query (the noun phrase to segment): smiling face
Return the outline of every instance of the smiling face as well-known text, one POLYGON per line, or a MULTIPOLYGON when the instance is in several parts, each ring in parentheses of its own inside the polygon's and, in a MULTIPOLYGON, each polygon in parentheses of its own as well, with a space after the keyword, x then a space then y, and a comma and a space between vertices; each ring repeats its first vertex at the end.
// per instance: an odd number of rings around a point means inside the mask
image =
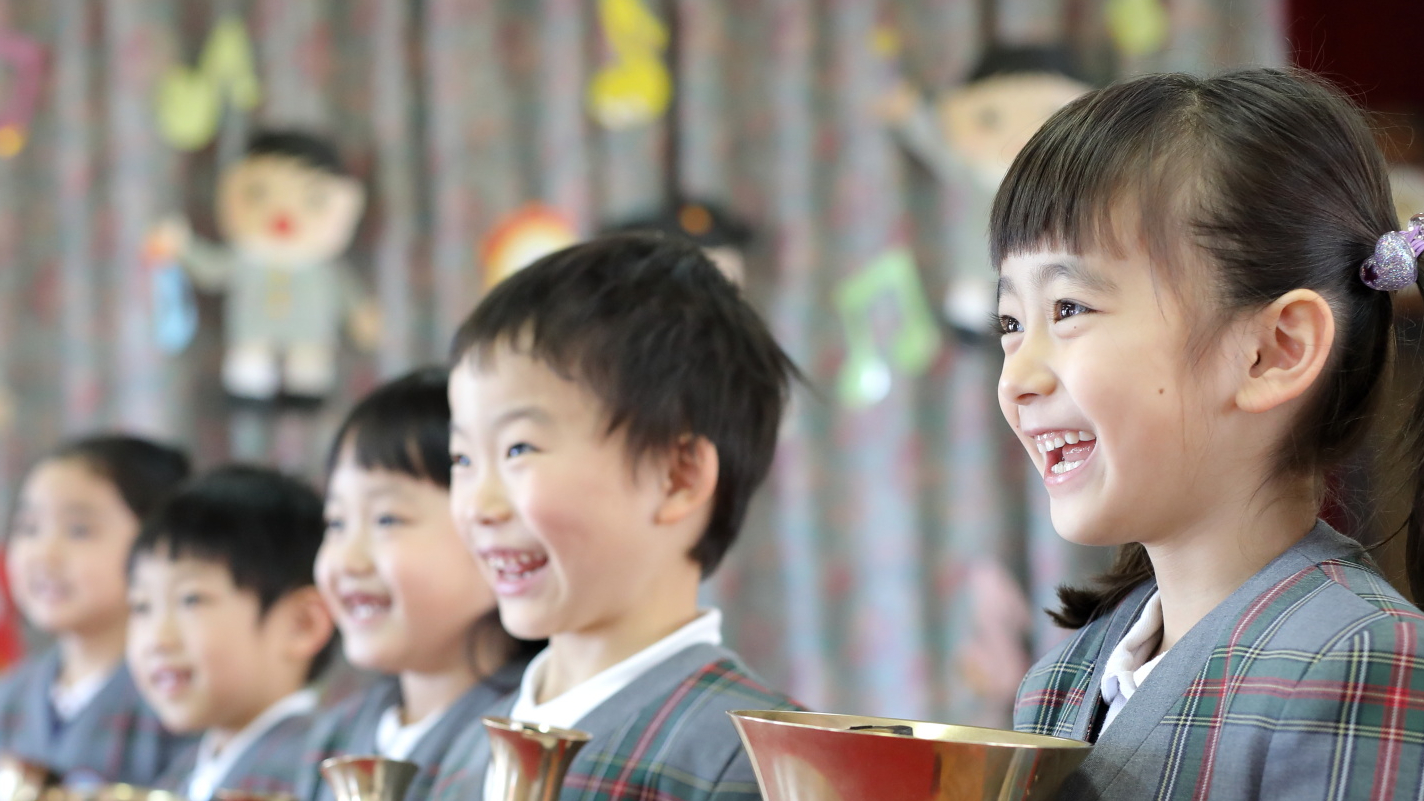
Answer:
POLYGON ((170 559, 166 553, 146 553, 135 559, 129 593, 128 662, 138 688, 168 729, 182 733, 213 729, 239 731, 273 703, 299 687, 306 668, 301 657, 293 653, 289 621, 291 598, 281 600, 263 615, 256 592, 236 587, 226 566, 216 562, 189 557, 170 559))
POLYGON ((316 562, 317 584, 341 631, 346 657, 357 666, 389 673, 409 671, 428 673, 467 669, 470 630, 476 621, 495 607, 494 598, 472 555, 461 544, 451 519, 448 492, 438 485, 398 472, 360 467, 346 448, 330 477, 327 494, 327 532, 316 562))
POLYGON ((8 580, 17 605, 31 624, 49 633, 101 636, 125 625, 125 569, 127 553, 137 535, 139 523, 110 481, 96 473, 80 458, 45 460, 29 474, 22 489, 7 549, 8 580))
POLYGON ((246 158, 223 173, 218 192, 218 220, 224 236, 235 246, 277 266, 304 265, 330 260, 346 250, 364 205, 364 191, 354 179, 314 168, 294 158, 265 155, 246 158))
POLYGON ((1189 321, 1202 317, 1181 294, 1154 282, 1147 255, 1134 247, 1120 259, 1095 252, 1081 256, 1049 251, 1024 252, 1003 260, 999 307, 1006 355, 998 391, 1002 411, 1042 475, 1050 496, 1052 520, 1061 537, 1084 544, 1144 543, 1189 525, 1227 496, 1241 493, 1244 474, 1264 475, 1264 456, 1254 452, 1261 438, 1242 427, 1245 416, 1233 414, 1230 360, 1225 349, 1211 343, 1197 360, 1189 321))
POLYGON ((660 481, 659 460, 649 456, 633 464, 623 434, 608 432, 603 403, 584 385, 560 376, 543 363, 501 344, 483 359, 468 357, 451 373, 449 389, 452 415, 452 506, 460 532, 496 589, 503 623, 513 635, 528 639, 548 638, 564 633, 596 634, 632 630, 673 608, 682 586, 697 586, 700 569, 687 554, 707 523, 705 513, 662 526, 666 489, 660 481))

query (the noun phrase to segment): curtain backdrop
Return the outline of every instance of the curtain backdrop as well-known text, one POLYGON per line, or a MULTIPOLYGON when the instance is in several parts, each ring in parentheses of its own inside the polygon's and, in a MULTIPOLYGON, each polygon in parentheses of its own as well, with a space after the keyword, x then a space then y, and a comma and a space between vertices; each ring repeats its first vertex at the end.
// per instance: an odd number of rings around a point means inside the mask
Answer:
MULTIPOLYGON (((748 290, 811 383, 797 394, 773 473, 731 558, 706 593, 728 613, 728 638, 767 679, 819 709, 1005 725, 1017 677, 1056 637, 1042 613, 1056 585, 1100 566, 1103 556, 1063 546, 1046 523, 1041 488, 999 415, 993 391, 998 369, 997 344, 964 344, 943 328, 937 357, 921 376, 894 370, 888 396, 864 409, 846 405, 835 390, 847 343, 834 303, 837 287, 891 247, 908 246, 932 307, 944 291, 956 242, 970 235, 962 188, 940 184, 903 153, 876 111, 897 40, 900 69, 926 91, 946 90, 963 80, 992 36, 1007 43, 1070 41, 1101 75, 1284 61, 1282 0, 1170 0, 1166 49, 1151 56, 1112 58, 1103 0, 1001 0, 988 20, 976 0, 647 0, 677 34, 675 121, 607 131, 586 113, 585 86, 612 55, 592 0, 0 0, 0 27, 37 41, 46 53, 38 104, 23 151, 0 163, 0 374, 14 411, 0 438, 0 480, 7 503, 29 462, 63 436, 108 427, 133 429, 188 443, 203 466, 234 459, 270 462, 317 480, 330 432, 352 400, 383 378, 443 357, 448 336, 480 296, 480 243, 500 217, 533 200, 556 207, 583 232, 659 205, 673 129, 682 191, 719 200, 756 224, 748 290), (318 412, 274 414, 229 406, 218 387, 221 303, 204 298, 198 339, 179 356, 160 352, 152 336, 141 244, 154 221, 180 210, 211 238, 214 177, 256 125, 299 125, 332 135, 372 198, 350 257, 381 303, 387 329, 375 353, 343 353, 341 392, 318 412), (169 64, 194 64, 214 22, 224 13, 243 19, 254 43, 263 101, 250 112, 228 110, 212 145, 192 153, 174 150, 158 135, 154 85, 169 64)), ((877 346, 890 349, 903 313, 888 297, 869 310, 877 346)))

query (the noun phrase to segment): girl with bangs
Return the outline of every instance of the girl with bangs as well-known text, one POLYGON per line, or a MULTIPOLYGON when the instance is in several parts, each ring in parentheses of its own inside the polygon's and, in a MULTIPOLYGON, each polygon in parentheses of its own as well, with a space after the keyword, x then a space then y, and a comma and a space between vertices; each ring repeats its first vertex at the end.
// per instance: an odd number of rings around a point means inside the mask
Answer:
MULTIPOLYGON (((1305 73, 1254 68, 1205 79, 1181 75, 1151 75, 1091 93, 1056 114, 1019 155, 996 199, 991 225, 1005 360, 998 391, 1003 412, 1042 474, 1056 531, 1075 543, 1120 547, 1116 565, 1090 588, 1062 588, 1055 620, 1076 633, 1030 671, 1018 693, 1014 723, 1019 730, 1091 740, 1097 746, 1061 792, 1066 799, 1416 799, 1424 792, 1424 615, 1384 580, 1363 547, 1318 520, 1327 472, 1353 451, 1374 419, 1394 347, 1393 315, 1399 293, 1413 292, 1424 242, 1424 215, 1398 231, 1383 159, 1360 112, 1338 92, 1305 73)), ((1424 592, 1424 459, 1424 397, 1413 412, 1398 478, 1409 483, 1408 572, 1412 593, 1424 592)))
POLYGON ((296 795, 303 801, 334 798, 320 777, 319 764, 326 758, 345 755, 379 756, 417 763, 422 768, 406 794, 413 800, 428 796, 438 765, 456 736, 479 721, 485 709, 518 686, 526 664, 543 644, 514 640, 500 625, 493 592, 456 532, 450 509, 449 407, 446 370, 427 367, 378 388, 352 410, 337 435, 327 465, 326 534, 316 561, 316 584, 337 622, 346 658, 355 666, 388 675, 370 690, 337 706, 316 722, 308 751, 310 768, 299 780, 296 795))

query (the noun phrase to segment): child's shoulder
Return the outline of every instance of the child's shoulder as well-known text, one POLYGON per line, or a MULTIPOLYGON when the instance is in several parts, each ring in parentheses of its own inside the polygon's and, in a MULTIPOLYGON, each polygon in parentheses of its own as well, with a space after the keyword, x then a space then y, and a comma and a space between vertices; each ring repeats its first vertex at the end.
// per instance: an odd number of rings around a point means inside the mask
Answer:
POLYGON ((57 672, 58 663, 57 652, 50 650, 29 657, 11 666, 0 675, 0 703, 8 703, 52 682, 57 672))

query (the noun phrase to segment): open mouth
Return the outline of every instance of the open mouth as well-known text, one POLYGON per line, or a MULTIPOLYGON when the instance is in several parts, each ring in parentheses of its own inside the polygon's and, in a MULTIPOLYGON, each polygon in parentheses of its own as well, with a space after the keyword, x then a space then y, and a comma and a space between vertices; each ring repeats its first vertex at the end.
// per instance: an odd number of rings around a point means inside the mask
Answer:
POLYGON ((539 550, 493 548, 479 551, 479 555, 495 573, 499 583, 503 585, 522 585, 534 578, 548 566, 549 559, 547 554, 539 550))
POLYGON ((350 619, 359 622, 366 622, 388 614, 392 605, 391 596, 367 592, 348 592, 339 594, 339 599, 343 610, 350 619))
POLYGON ((1034 440, 1039 453, 1044 455, 1046 460, 1046 469, 1045 476, 1063 476, 1081 467, 1092 453, 1096 445, 1096 434, 1082 430, 1059 430, 1035 435, 1034 440))
POLYGON ((40 578, 29 582, 26 584, 27 593, 31 599, 37 602, 49 604, 63 603, 72 594, 68 582, 40 578))
POLYGON ((149 674, 148 683, 157 694, 166 697, 172 697, 182 693, 192 682, 194 672, 190 669, 171 667, 156 669, 149 674))

